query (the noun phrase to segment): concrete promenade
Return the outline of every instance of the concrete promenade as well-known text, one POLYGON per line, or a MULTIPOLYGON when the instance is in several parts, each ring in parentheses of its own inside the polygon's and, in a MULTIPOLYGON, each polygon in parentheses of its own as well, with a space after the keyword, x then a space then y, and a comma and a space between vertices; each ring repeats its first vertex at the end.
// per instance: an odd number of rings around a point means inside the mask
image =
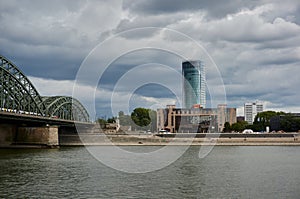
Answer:
POLYGON ((77 135, 60 135, 59 140, 60 146, 67 146, 102 145, 111 145, 130 146, 134 145, 143 146, 143 145, 147 146, 182 145, 211 145, 234 146, 279 146, 281 145, 300 146, 300 136, 297 134, 293 134, 282 136, 278 135, 263 137, 264 136, 257 137, 253 136, 235 137, 233 135, 226 137, 222 136, 218 137, 214 136, 210 138, 208 134, 206 137, 162 137, 154 135, 143 134, 129 135, 118 135, 84 134, 77 135))

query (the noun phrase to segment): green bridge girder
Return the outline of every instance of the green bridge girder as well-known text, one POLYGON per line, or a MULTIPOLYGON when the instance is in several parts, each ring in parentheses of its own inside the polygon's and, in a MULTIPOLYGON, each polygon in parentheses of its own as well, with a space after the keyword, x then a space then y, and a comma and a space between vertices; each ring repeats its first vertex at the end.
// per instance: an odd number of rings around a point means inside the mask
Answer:
POLYGON ((27 77, 11 62, 5 57, 0 55, 0 105, 1 111, 6 111, 18 113, 23 114, 28 114, 48 117, 85 122, 89 122, 89 115, 87 111, 81 103, 77 100, 71 97, 65 96, 53 96, 47 97, 41 96, 33 85, 27 77))
POLYGON ((46 106, 46 114, 52 116, 50 117, 54 117, 63 118, 68 120, 83 121, 88 121, 89 117, 88 113, 81 103, 77 100, 75 98, 63 96, 54 96, 52 97, 41 97, 43 98, 43 102, 46 106))

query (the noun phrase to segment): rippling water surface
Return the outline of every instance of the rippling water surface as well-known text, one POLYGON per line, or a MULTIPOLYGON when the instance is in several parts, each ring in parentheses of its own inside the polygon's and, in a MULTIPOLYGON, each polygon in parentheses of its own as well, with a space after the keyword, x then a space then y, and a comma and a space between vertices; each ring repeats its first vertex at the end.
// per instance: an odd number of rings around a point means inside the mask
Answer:
MULTIPOLYGON (((216 146, 210 154, 202 159, 198 158, 199 146, 193 146, 179 159, 169 166, 158 171, 142 174, 128 174, 109 168, 95 160, 84 147, 52 149, 0 149, 0 198, 119 198, 300 198, 300 147, 290 147, 280 146, 268 147, 258 146, 254 147, 246 146, 216 146)), ((142 147, 144 151, 146 146, 127 146, 129 150, 138 151, 142 147)), ((149 150, 154 150, 156 146, 149 146, 149 150)))

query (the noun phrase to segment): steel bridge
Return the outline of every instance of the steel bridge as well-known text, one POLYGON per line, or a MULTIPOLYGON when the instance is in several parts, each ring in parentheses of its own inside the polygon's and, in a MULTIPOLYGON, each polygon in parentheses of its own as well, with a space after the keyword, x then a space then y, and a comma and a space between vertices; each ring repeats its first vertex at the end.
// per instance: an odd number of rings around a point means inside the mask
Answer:
POLYGON ((19 68, 6 58, 0 54, 0 111, 9 112, 17 114, 22 114, 42 117, 49 118, 57 118, 65 120, 85 122, 89 122, 89 115, 87 111, 84 107, 79 101, 74 98, 66 96, 41 96, 33 85, 30 81, 19 68))

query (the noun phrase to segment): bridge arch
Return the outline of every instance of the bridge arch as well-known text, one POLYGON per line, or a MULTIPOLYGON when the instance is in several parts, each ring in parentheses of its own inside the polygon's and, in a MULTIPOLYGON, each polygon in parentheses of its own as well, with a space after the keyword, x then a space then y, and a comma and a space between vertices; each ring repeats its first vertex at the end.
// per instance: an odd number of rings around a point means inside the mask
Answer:
POLYGON ((10 109, 17 112, 23 111, 35 113, 40 114, 44 114, 45 107, 42 101, 41 97, 33 85, 27 77, 12 63, 4 57, 0 55, 0 88, 1 108, 5 108, 10 109))
POLYGON ((39 94, 37 90, 26 76, 12 63, 7 59, 0 55, 0 106, 1 110, 0 111, 7 110, 17 113, 22 113, 33 114, 48 117, 56 117, 62 119, 89 122, 89 115, 87 111, 84 107, 78 100, 71 97, 63 96, 58 96, 44 97, 39 94))
POLYGON ((89 121, 89 115, 88 113, 82 104, 77 100, 75 98, 63 96, 55 96, 51 97, 43 97, 44 101, 44 103, 46 106, 46 114, 51 117, 56 117, 61 119, 72 120, 87 122, 89 121))

